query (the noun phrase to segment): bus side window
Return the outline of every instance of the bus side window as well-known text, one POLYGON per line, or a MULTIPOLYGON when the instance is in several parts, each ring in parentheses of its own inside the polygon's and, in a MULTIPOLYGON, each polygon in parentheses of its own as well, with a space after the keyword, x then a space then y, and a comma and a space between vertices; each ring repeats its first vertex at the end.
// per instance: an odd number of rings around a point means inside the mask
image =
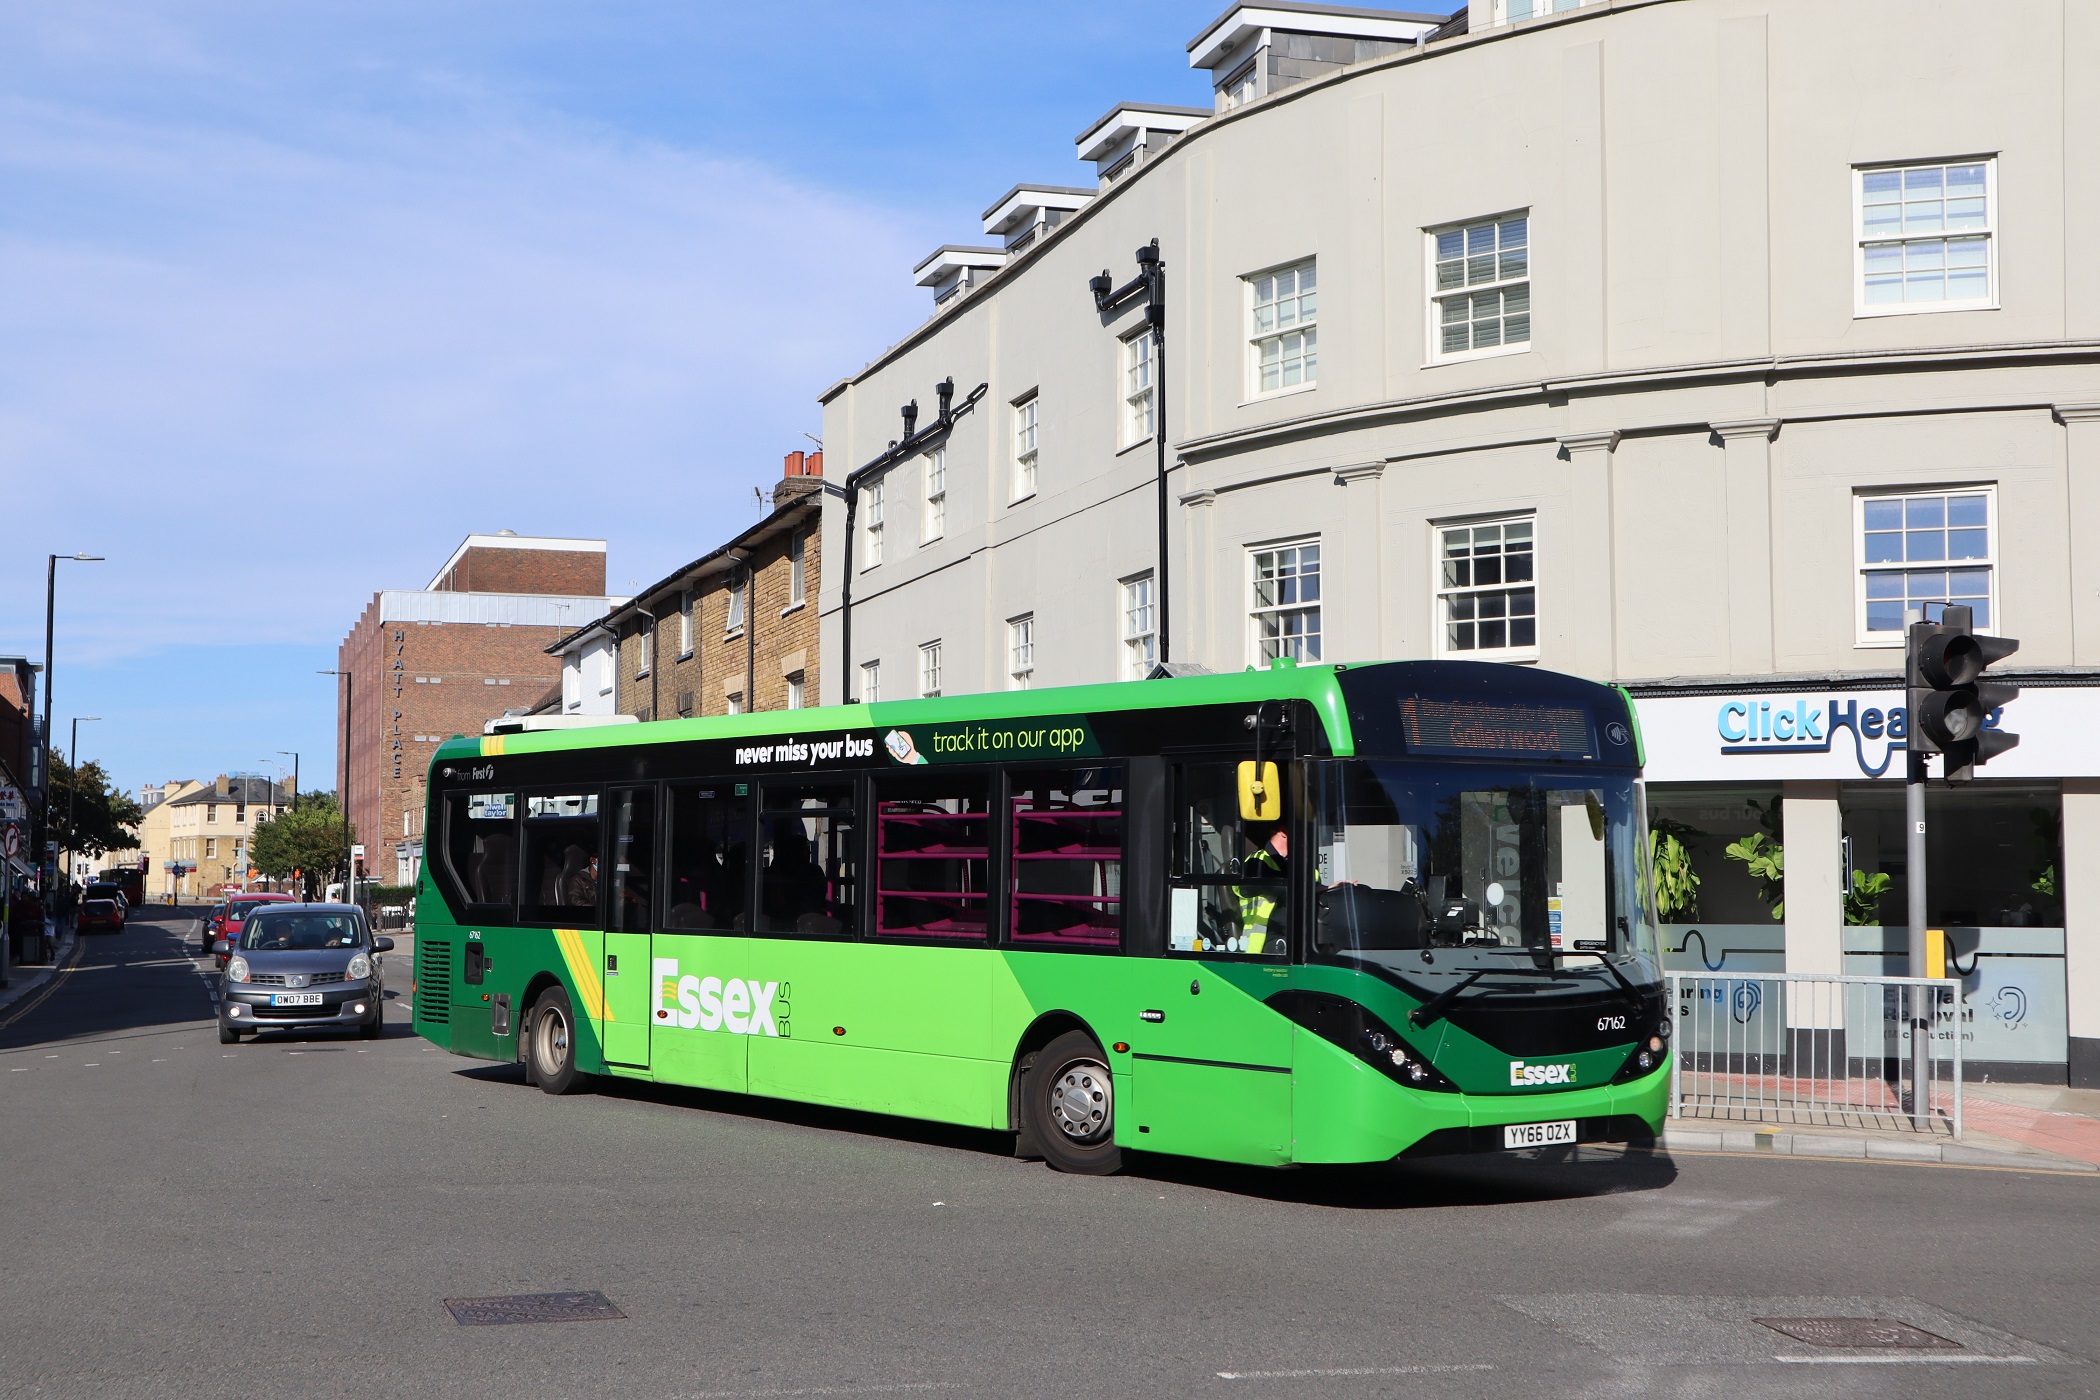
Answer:
POLYGON ((859 825, 856 819, 856 785, 851 779, 808 782, 765 782, 762 786, 759 898, 756 932, 851 938, 859 932, 859 825))
POLYGON ((614 789, 611 795, 611 863, 607 928, 618 932, 649 932, 656 861, 656 793, 653 787, 614 789))
POLYGON ((1119 946, 1124 920, 1124 837, 1127 811, 1122 772, 1117 764, 1081 769, 1016 770, 1010 780, 1012 944, 1019 947, 1112 950, 1119 946))
POLYGON ((485 922, 508 923, 512 920, 517 877, 517 803, 513 793, 454 792, 445 797, 442 860, 439 864, 447 894, 459 905, 462 916, 485 922))
POLYGON ((1193 762, 1180 765, 1176 773, 1174 810, 1175 844, 1169 894, 1168 951, 1283 958, 1288 952, 1289 824, 1291 815, 1287 798, 1281 822, 1245 822, 1240 817, 1237 763, 1231 762, 1193 762))
POLYGON ((908 770, 876 778, 875 826, 876 830, 875 931, 877 935, 983 942, 990 929, 991 779, 987 773, 908 770))
POLYGON ((575 928, 599 928, 603 881, 599 796, 598 792, 527 794, 524 799, 523 897, 520 908, 520 920, 575 928))
POLYGON ((746 931, 750 891, 750 782, 721 781, 671 785, 669 789, 669 827, 664 929, 672 932, 746 931))

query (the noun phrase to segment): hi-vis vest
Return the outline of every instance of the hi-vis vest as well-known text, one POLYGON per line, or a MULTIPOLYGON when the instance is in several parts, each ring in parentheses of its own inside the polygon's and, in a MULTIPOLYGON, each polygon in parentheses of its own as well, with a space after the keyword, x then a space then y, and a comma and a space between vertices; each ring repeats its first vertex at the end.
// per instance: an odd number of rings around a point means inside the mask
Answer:
MULTIPOLYGON (((1278 901, 1267 892, 1247 886, 1240 886, 1238 896, 1243 951, 1258 954, 1262 952, 1278 907, 1278 901)), ((1257 862, 1279 879, 1284 873, 1281 862, 1271 849, 1264 847, 1246 862, 1246 873, 1255 875, 1257 862)))

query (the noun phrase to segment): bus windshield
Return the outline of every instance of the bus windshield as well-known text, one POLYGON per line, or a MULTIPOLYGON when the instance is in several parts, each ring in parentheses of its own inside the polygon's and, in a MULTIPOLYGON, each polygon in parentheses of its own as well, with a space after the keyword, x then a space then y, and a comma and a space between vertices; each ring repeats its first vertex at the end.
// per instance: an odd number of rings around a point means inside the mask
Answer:
POLYGON ((1312 952, 1318 959, 1376 963, 1411 977, 1427 971, 1515 970, 1531 964, 1606 975, 1614 969, 1636 983, 1660 980, 1660 958, 1647 889, 1639 786, 1632 773, 1480 764, 1340 760, 1308 765, 1318 861, 1318 905, 1312 952))

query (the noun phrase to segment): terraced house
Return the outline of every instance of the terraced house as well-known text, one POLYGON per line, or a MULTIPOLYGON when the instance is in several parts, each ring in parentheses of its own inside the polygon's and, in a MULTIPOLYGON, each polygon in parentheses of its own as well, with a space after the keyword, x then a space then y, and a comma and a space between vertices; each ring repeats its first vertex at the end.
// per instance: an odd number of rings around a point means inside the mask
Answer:
POLYGON ((833 459, 870 463, 901 435, 897 408, 951 377, 967 411, 926 451, 857 480, 852 540, 842 500, 825 507, 826 655, 841 637, 840 583, 852 578, 854 650, 826 672, 829 700, 1143 678, 1159 660, 1210 667, 1443 656, 1542 666, 1626 684, 1641 699, 1654 813, 1684 831, 1698 895, 1669 911, 1678 966, 1899 971, 1905 921, 1899 678, 1904 619, 1955 601, 2022 645, 2014 664, 2027 692, 2002 718, 2024 741, 1965 788, 1934 788, 1929 907, 1960 953, 1970 1059, 1997 1075, 2100 1083, 2100 741, 2100 358, 2100 265, 2079 253, 2100 210, 2100 7, 2074 0, 1594 0, 1478 0, 1451 18, 1280 1, 1232 6, 1186 45, 1186 63, 1210 82, 1209 104, 1119 104, 1075 139, 1095 178, 1017 185, 982 215, 983 238, 944 245, 916 271, 935 296, 926 322, 822 396, 833 459), (1783 879, 1762 880, 1724 848, 1752 832, 1785 852, 1783 879), (1130 289, 1157 241, 1157 281, 1130 289))

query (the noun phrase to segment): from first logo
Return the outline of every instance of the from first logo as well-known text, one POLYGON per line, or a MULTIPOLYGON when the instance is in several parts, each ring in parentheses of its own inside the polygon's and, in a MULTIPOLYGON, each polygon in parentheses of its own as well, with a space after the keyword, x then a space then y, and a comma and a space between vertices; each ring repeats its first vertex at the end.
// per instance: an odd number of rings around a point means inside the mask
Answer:
POLYGON ((722 1030, 741 1035, 789 1036, 789 1012, 787 988, 781 983, 680 974, 677 959, 652 959, 652 1023, 688 1029, 722 1030))

